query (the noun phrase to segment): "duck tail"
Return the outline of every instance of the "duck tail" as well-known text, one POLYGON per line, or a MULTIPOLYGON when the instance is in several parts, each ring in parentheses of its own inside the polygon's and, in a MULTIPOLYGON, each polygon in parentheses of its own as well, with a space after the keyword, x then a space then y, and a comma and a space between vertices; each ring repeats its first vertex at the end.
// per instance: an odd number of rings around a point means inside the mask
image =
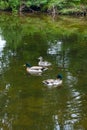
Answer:
POLYGON ((44 67, 40 70, 44 71, 48 69, 47 67, 44 67))
POLYGON ((49 82, 46 80, 42 81, 42 83, 46 84, 44 85, 49 85, 49 82))
POLYGON ((45 80, 41 82, 45 83, 43 84, 47 84, 49 83, 45 80))

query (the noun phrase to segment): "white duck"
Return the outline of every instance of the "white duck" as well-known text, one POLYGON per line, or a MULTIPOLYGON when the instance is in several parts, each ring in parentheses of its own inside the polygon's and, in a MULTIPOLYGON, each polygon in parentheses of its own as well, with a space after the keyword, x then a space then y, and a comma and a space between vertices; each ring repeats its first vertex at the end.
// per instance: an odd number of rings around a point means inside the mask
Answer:
POLYGON ((52 64, 51 63, 47 61, 43 61, 43 57, 40 56, 38 59, 39 59, 38 65, 40 66, 47 67, 51 66, 52 64))
POLYGON ((43 74, 41 73, 49 68, 38 66, 31 66, 31 65, 27 63, 25 64, 27 73, 34 75, 38 75, 36 76, 43 74))
POLYGON ((59 74, 57 75, 57 79, 49 79, 42 81, 46 86, 51 87, 56 87, 61 86, 63 81, 62 80, 62 76, 63 75, 59 74))

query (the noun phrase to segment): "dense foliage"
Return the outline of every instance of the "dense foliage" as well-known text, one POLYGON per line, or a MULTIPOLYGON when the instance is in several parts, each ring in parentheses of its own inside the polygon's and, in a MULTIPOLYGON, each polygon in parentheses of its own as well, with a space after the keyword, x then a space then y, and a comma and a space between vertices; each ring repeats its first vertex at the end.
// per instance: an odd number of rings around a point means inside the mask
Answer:
POLYGON ((20 12, 26 11, 33 12, 41 11, 46 12, 53 14, 81 14, 86 15, 87 11, 87 0, 69 0, 71 1, 67 0, 0 0, 1 1, 0 4, 0 9, 3 10, 19 11, 20 12))

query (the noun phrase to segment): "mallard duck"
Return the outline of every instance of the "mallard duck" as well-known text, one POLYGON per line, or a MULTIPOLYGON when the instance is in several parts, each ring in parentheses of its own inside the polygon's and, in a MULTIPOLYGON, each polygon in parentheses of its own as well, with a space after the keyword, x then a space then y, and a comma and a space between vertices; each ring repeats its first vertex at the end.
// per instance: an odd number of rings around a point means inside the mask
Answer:
POLYGON ((43 57, 40 56, 38 59, 39 59, 38 65, 40 66, 47 67, 53 65, 51 63, 47 61, 43 61, 43 57))
POLYGON ((38 66, 31 66, 31 65, 27 63, 25 64, 26 68, 26 71, 30 74, 37 75, 41 75, 43 71, 47 70, 49 68, 38 66))
POLYGON ((49 79, 42 81, 46 86, 51 87, 56 87, 61 86, 63 81, 62 80, 62 76, 63 75, 59 74, 57 75, 57 79, 49 79))

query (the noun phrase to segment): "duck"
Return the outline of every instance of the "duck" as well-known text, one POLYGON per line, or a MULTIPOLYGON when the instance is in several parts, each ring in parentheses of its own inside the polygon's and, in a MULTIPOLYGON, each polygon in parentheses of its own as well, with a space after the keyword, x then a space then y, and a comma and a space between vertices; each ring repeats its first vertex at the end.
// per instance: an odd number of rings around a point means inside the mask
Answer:
POLYGON ((38 65, 44 67, 48 67, 52 65, 51 63, 47 61, 43 61, 43 57, 41 56, 37 59, 39 59, 38 65))
POLYGON ((27 66, 26 67, 27 74, 28 73, 32 75, 38 75, 36 76, 43 74, 41 73, 49 68, 38 66, 32 66, 28 63, 27 63, 23 66, 27 66))
POLYGON ((61 86, 63 81, 62 80, 62 75, 60 74, 58 74, 56 79, 49 79, 42 81, 44 85, 48 86, 49 87, 56 87, 61 86))

